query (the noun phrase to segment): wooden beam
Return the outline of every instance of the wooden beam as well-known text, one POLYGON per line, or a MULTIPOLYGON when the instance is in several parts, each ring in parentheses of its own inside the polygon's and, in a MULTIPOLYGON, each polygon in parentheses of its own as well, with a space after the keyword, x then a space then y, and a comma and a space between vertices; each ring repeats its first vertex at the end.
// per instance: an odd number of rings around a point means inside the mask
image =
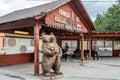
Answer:
POLYGON ((114 37, 112 36, 116 37, 120 37, 120 33, 92 33, 91 37, 92 36, 97 37, 114 37))
POLYGON ((39 27, 40 25, 39 20, 36 20, 36 23, 34 27, 34 73, 35 75, 39 75, 39 27))
POLYGON ((38 20, 43 16, 35 16, 35 19, 38 20))
POLYGON ((81 43, 81 60, 83 64, 84 58, 84 34, 82 34, 81 43))
POLYGON ((92 60, 92 55, 91 57, 92 53, 92 38, 90 33, 89 38, 89 60, 92 60))
POLYGON ((77 48, 81 49, 80 48, 80 38, 78 38, 77 41, 77 48))
POLYGON ((77 36, 56 36, 59 37, 61 39, 66 39, 75 40, 80 38, 77 36))
POLYGON ((35 25, 35 21, 31 18, 28 19, 20 20, 7 23, 3 24, 0 24, 0 30, 4 30, 13 29, 23 28, 27 27, 31 27, 35 25))
MULTIPOLYGON (((75 7, 74 5, 76 4, 73 5, 71 1, 70 3, 71 7, 72 7, 81 20, 83 23, 87 28, 88 30, 89 28, 88 24, 86 24, 85 20, 82 16, 82 15, 81 11, 82 12, 80 9, 81 12, 78 12, 78 11, 75 7)), ((80 7, 79 6, 79 8, 80 8, 80 7)))

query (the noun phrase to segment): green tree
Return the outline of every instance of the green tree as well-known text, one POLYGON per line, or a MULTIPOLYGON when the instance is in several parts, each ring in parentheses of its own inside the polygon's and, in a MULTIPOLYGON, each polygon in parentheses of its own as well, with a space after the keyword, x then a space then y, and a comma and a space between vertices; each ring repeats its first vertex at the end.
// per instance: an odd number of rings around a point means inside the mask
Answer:
POLYGON ((118 1, 120 5, 120 0, 118 0, 118 1))
POLYGON ((102 14, 98 14, 94 23, 97 31, 100 32, 113 31, 120 31, 120 0, 118 0, 118 3, 113 5, 113 6, 108 9, 107 12, 101 15, 102 14))

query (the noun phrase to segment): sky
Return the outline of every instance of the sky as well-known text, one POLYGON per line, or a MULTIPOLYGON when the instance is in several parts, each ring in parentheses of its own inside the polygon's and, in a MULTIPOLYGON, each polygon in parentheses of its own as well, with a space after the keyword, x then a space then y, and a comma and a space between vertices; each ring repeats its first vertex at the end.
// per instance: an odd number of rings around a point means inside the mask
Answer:
MULTIPOLYGON (((31 7, 47 3, 54 1, 56 0, 0 0, 0 16, 2 16, 8 13, 13 12, 13 11, 22 9, 31 7)), ((114 5, 116 0, 82 0, 85 7, 92 21, 94 21, 96 17, 97 14, 102 14, 102 13, 107 11, 107 9, 113 5, 113 3, 114 5), (94 1, 96 2, 93 2, 94 1)))

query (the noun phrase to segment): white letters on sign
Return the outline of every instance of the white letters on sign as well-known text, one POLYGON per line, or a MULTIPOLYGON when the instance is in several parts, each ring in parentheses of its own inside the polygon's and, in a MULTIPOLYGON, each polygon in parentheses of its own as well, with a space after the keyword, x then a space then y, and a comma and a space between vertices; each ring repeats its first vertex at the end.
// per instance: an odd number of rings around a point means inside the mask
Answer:
POLYGON ((82 28, 80 24, 77 24, 77 28, 75 28, 79 31, 82 31, 82 28))
POLYGON ((76 17, 76 22, 80 22, 80 18, 78 17, 76 17))
POLYGON ((73 30, 73 26, 69 25, 65 25, 65 29, 73 30))
POLYGON ((76 24, 78 25, 76 26, 81 28, 81 25, 80 24, 76 24))
POLYGON ((61 9, 59 9, 59 14, 65 17, 70 18, 70 13, 67 12, 61 9))
POLYGON ((67 23, 65 18, 58 16, 55 15, 54 19, 57 23, 58 22, 66 24, 67 23))

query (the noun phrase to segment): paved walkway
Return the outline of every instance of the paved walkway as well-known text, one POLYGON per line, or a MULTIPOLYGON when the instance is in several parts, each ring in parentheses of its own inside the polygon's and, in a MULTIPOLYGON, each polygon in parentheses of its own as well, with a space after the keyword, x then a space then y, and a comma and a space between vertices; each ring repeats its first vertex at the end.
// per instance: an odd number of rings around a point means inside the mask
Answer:
MULTIPOLYGON (((108 58, 108 57, 106 58, 102 58, 98 61, 85 61, 83 65, 82 66, 79 60, 75 60, 72 62, 68 61, 66 62, 62 62, 61 72, 65 73, 64 74, 64 78, 58 80, 120 80, 120 57, 112 58, 108 58)), ((15 66, 0 67, 0 80, 40 80, 40 77, 38 76, 34 76, 33 74, 34 70, 33 72, 34 67, 33 63, 26 63, 28 64, 14 65, 15 66)))

